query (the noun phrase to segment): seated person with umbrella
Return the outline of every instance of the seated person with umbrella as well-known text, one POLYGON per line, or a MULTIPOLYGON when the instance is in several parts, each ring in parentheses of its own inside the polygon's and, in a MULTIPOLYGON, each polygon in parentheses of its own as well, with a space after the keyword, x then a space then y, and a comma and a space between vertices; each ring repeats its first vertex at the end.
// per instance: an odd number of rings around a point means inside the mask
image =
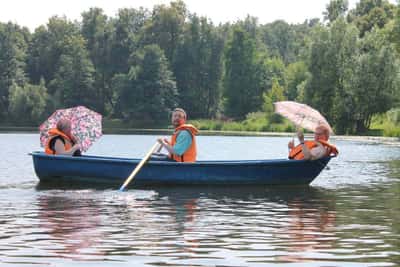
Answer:
POLYGON ((71 130, 71 122, 66 119, 60 119, 57 123, 56 128, 51 128, 48 132, 49 137, 46 144, 45 149, 46 154, 59 155, 68 155, 79 156, 81 155, 80 146, 79 144, 76 144, 76 138, 72 135, 71 130))
POLYGON ((289 159, 294 159, 298 160, 302 159, 307 160, 316 160, 331 155, 331 154, 335 155, 339 154, 337 148, 333 145, 328 143, 329 136, 330 132, 328 127, 324 125, 320 125, 316 127, 314 135, 314 140, 306 141, 304 139, 304 134, 300 131, 297 132, 297 136, 300 143, 299 145, 295 146, 293 140, 288 143, 288 148, 290 149, 289 154, 289 159))
POLYGON ((319 112, 308 105, 292 101, 280 101, 274 103, 275 108, 275 112, 285 117, 295 124, 298 127, 304 128, 314 132, 314 140, 306 141, 304 139, 304 134, 300 131, 297 132, 297 136, 300 142, 299 146, 294 146, 294 141, 288 142, 289 154, 289 159, 294 159, 299 160, 303 159, 308 160, 316 160, 326 156, 337 155, 338 151, 336 147, 328 143, 329 135, 333 132, 327 121, 319 112))

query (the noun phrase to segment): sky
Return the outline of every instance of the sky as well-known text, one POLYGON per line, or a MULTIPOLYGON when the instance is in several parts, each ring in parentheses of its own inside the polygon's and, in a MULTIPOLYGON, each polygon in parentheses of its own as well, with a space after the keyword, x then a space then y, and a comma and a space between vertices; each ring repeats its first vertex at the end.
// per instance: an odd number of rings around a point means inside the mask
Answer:
MULTIPOLYGON (((330 0, 221 0, 184 0, 189 11, 209 18, 216 24, 227 22, 233 22, 245 18, 248 14, 258 18, 261 24, 268 23, 280 19, 284 20, 289 23, 303 23, 306 19, 319 18, 323 18, 322 14, 330 0)), ((81 12, 89 10, 90 7, 101 7, 108 16, 115 17, 119 8, 133 8, 144 7, 150 9, 155 5, 162 4, 168 4, 171 0, 35 0, 6 0, 1 2, 0 11, 0 22, 6 22, 10 21, 22 26, 26 26, 32 31, 38 26, 46 24, 50 17, 56 15, 61 16, 65 15, 68 19, 81 21, 81 12)), ((349 7, 354 8, 358 0, 349 0, 349 7)), ((396 3, 396 0, 390 0, 391 3, 396 3)))

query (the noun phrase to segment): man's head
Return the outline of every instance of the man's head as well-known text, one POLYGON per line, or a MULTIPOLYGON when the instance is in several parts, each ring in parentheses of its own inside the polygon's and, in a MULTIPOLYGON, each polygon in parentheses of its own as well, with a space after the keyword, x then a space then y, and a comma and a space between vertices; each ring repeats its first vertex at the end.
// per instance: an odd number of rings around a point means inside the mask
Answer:
POLYGON ((327 126, 323 125, 319 125, 315 130, 314 137, 315 141, 319 141, 320 140, 324 141, 328 141, 330 133, 329 128, 327 126))
POLYGON ((69 136, 71 135, 71 122, 68 120, 63 118, 58 121, 56 126, 58 130, 64 133, 69 136))
POLYGON ((185 123, 187 118, 186 112, 181 108, 175 108, 172 113, 171 121, 173 126, 176 128, 185 123))

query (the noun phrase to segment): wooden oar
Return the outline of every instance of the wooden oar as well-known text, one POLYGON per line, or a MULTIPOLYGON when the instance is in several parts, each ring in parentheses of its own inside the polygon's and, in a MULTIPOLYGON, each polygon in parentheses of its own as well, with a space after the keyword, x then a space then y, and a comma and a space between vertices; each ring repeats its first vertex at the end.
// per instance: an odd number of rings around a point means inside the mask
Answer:
POLYGON ((123 185, 120 187, 119 191, 123 191, 125 188, 135 176, 140 170, 146 162, 150 157, 159 144, 157 141, 148 152, 145 156, 139 163, 129 176, 125 181, 123 185))

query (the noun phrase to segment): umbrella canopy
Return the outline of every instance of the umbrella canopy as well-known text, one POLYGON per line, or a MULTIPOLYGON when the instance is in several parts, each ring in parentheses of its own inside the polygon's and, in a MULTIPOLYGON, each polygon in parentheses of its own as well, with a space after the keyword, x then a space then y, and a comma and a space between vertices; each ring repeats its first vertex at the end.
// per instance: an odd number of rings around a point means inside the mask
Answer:
POLYGON ((79 106, 71 108, 56 110, 46 121, 41 124, 39 128, 40 134, 40 141, 42 148, 46 145, 49 138, 48 132, 50 128, 55 128, 57 123, 61 119, 68 119, 71 123, 71 132, 75 137, 77 142, 80 146, 82 151, 87 151, 90 146, 98 139, 102 136, 102 115, 83 106, 79 106))
POLYGON ((275 108, 275 112, 285 117, 291 121, 297 126, 301 127, 314 132, 317 126, 321 125, 325 125, 329 129, 330 133, 334 133, 331 127, 325 118, 316 110, 307 105, 299 103, 292 101, 280 101, 274 103, 275 108))

